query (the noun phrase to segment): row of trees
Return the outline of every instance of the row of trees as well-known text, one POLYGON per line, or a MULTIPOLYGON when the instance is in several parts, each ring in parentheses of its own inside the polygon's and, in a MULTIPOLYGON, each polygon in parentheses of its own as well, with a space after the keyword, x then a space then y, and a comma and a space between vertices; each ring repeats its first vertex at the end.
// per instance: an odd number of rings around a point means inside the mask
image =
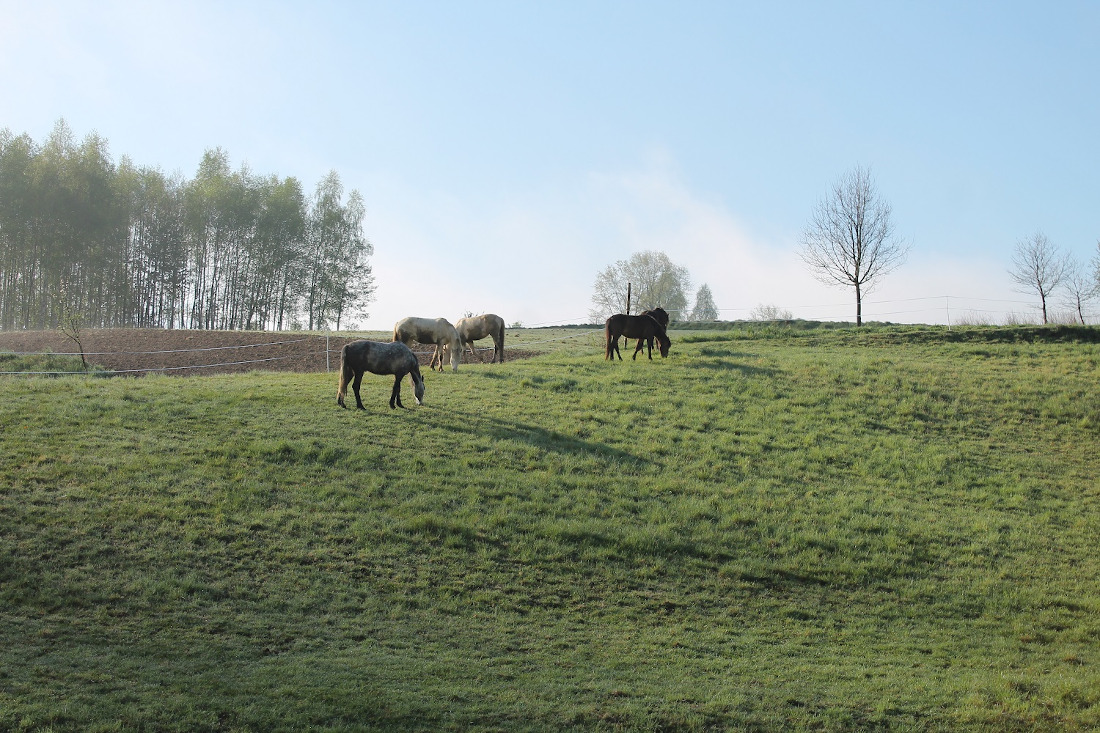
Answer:
POLYGON ((298 179, 254 174, 246 165, 232 171, 227 153, 220 149, 206 151, 193 180, 110 158, 107 141, 92 133, 79 143, 62 120, 43 144, 0 130, 0 329, 51 329, 75 318, 88 327, 140 326, 145 327, 229 329, 338 328, 342 320, 360 311, 372 298, 374 286, 368 259, 373 251, 362 230, 366 206, 357 190, 345 196, 339 176, 331 171, 308 197, 298 179))
MULTIPOLYGON (((911 246, 896 234, 891 207, 878 193, 869 170, 858 166, 840 177, 816 205, 802 234, 800 256, 816 279, 827 285, 850 288, 854 291, 856 325, 862 325, 862 299, 886 275, 904 262, 911 246)), ((597 278, 590 317, 597 323, 613 313, 630 312, 627 283, 634 284, 636 311, 661 305, 682 320, 714 320, 718 315, 708 285, 700 286, 694 309, 687 310, 685 294, 691 285, 687 270, 672 263, 663 252, 642 252, 606 268, 597 278)), ((1010 274, 1021 290, 1039 295, 1043 323, 1049 323, 1048 302, 1053 293, 1062 292, 1076 319, 1085 324, 1084 305, 1100 297, 1100 241, 1095 259, 1088 266, 1063 253, 1040 232, 1017 243, 1010 274)), ((749 316, 755 319, 791 318, 790 313, 773 306, 760 306, 749 316)))
POLYGON ((1087 303, 1100 297, 1100 241, 1097 245, 1097 254, 1090 266, 1081 263, 1070 254, 1063 252, 1040 231, 1017 242, 1010 271, 1011 277, 1022 291, 1037 294, 1040 300, 1043 323, 1049 323, 1048 303, 1054 294, 1061 292, 1065 297, 1065 303, 1079 322, 1085 324, 1084 309, 1087 303))

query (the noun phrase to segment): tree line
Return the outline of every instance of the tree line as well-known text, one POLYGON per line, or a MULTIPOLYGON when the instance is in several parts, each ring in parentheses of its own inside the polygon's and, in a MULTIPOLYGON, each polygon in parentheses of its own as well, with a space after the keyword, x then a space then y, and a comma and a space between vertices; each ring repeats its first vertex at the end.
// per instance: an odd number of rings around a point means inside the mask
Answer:
POLYGON ((76 320, 88 327, 141 327, 227 329, 339 328, 342 321, 360 314, 373 297, 374 283, 368 260, 374 250, 363 234, 365 206, 358 190, 346 194, 337 172, 330 172, 308 197, 297 178, 255 174, 245 164, 233 171, 227 153, 219 148, 206 151, 193 179, 134 164, 127 156, 114 163, 105 140, 93 132, 78 143, 64 121, 59 121, 44 143, 0 129, 0 329, 45 329, 76 320))

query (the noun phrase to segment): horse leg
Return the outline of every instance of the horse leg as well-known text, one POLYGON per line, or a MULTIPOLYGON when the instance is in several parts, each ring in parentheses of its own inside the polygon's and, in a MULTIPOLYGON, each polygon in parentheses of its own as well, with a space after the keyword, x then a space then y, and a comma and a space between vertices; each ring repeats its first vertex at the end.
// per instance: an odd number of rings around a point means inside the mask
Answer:
POLYGON ((364 372, 357 370, 355 373, 354 378, 352 383, 353 391, 355 395, 357 404, 357 409, 366 409, 360 397, 360 387, 363 377, 364 372))
POLYGON ((623 360, 619 348, 619 336, 614 336, 612 342, 612 354, 618 356, 619 360, 623 360))
POLYGON ((470 353, 471 359, 477 356, 476 351, 473 344, 473 341, 466 341, 465 344, 468 349, 469 349, 470 353))
POLYGON ((632 356, 632 360, 636 360, 636 357, 643 347, 645 339, 639 338, 637 341, 636 347, 632 356))
POLYGON ((405 375, 400 373, 395 375, 395 381, 391 392, 390 405, 391 409, 395 409, 395 407, 400 407, 404 410, 404 406, 401 401, 400 396, 401 383, 404 376, 405 375))

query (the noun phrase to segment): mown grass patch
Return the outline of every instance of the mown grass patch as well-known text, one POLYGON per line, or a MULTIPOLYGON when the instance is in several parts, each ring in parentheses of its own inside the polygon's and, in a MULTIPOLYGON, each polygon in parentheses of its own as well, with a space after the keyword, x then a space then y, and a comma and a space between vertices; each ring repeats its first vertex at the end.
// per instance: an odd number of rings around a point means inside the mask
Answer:
POLYGON ((365 412, 335 407, 335 375, 254 374, 242 376, 111 380, 13 378, 0 383, 0 728, 221 730, 228 729, 699 729, 720 728, 1087 729, 1100 725, 1100 585, 1097 432, 1097 346, 1087 342, 857 340, 841 331, 836 339, 678 339, 669 360, 605 363, 601 352, 567 349, 531 360, 428 374, 425 406, 391 412, 386 377, 364 381, 365 412))

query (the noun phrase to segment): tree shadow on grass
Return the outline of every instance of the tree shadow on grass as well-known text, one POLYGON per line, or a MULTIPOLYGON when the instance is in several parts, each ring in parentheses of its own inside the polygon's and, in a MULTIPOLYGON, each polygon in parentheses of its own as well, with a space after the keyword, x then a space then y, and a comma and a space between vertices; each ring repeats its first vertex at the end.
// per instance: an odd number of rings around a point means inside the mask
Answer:
POLYGON ((703 358, 694 361, 693 366, 700 369, 723 372, 738 372, 746 376, 751 376, 770 377, 776 375, 776 370, 769 368, 764 368, 737 362, 727 359, 703 358))
POLYGON ((489 437, 495 440, 509 440, 526 443, 534 447, 550 452, 600 458, 610 462, 631 462, 637 465, 648 465, 653 462, 647 457, 612 447, 605 443, 582 439, 559 432, 513 420, 455 412, 444 406, 433 408, 449 415, 454 419, 445 419, 436 423, 437 426, 455 433, 480 437, 489 437))

